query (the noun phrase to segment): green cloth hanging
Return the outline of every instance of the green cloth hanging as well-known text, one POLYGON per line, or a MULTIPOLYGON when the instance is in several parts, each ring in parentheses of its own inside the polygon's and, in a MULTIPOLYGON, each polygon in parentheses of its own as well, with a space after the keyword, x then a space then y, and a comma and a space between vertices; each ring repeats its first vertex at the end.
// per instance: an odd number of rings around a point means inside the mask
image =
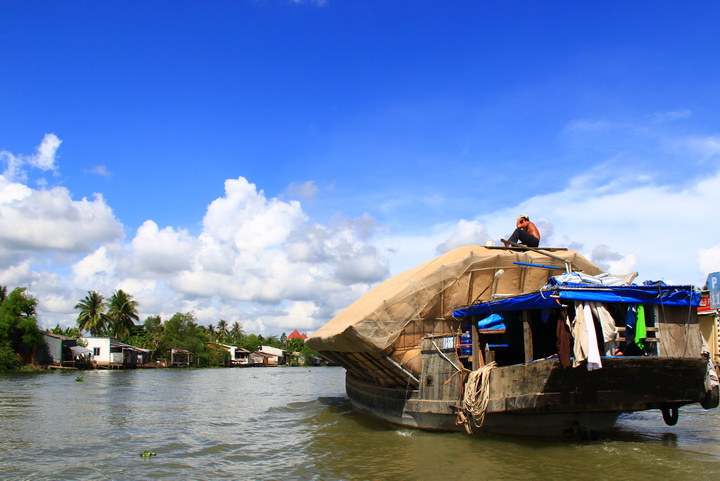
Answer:
POLYGON ((643 340, 647 337, 647 333, 646 324, 643 305, 637 305, 637 319, 635 329, 635 343, 639 348, 644 349, 644 344, 643 340))

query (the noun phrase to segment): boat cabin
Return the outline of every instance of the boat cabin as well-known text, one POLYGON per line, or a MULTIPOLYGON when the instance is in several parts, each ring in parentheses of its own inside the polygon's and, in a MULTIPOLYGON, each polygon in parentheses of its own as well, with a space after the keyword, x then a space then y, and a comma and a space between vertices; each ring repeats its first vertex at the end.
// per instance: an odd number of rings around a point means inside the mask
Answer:
POLYGON ((524 363, 542 359, 559 358, 567 367, 571 359, 574 366, 589 358, 585 354, 596 353, 593 358, 620 356, 651 356, 682 357, 702 353, 702 338, 700 334, 696 307, 699 303, 699 293, 690 286, 669 286, 662 283, 639 285, 605 285, 594 277, 591 284, 586 282, 591 277, 572 274, 553 278, 544 288, 536 292, 492 300, 454 310, 454 314, 461 322, 459 356, 468 369, 476 369, 491 361, 500 366, 524 363))

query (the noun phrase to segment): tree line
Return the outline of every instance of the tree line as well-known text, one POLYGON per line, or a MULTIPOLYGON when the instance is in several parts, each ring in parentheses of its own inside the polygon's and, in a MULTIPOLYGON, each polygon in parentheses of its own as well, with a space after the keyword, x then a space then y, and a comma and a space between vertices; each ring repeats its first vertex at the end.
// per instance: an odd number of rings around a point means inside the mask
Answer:
MULTIPOLYGON (((306 347, 301 339, 287 339, 284 333, 279 337, 245 333, 240 323, 219 320, 216 325, 200 325, 192 312, 174 314, 170 319, 163 321, 160 316, 149 316, 140 324, 138 312, 139 303, 130 294, 117 289, 108 299, 96 291, 91 291, 74 306, 79 311, 76 327, 62 328, 58 325, 49 332, 79 339, 85 333, 95 337, 113 337, 122 342, 150 350, 154 359, 169 358, 170 349, 181 349, 194 352, 197 367, 221 366, 229 362, 229 352, 222 348, 221 344, 232 345, 243 348, 251 352, 256 351, 263 345, 284 349, 291 353, 299 353, 308 359, 318 354, 306 347)), ((0 286, 0 369, 17 369, 21 364, 31 362, 34 350, 44 342, 36 320, 37 299, 27 293, 25 288, 16 288, 8 296, 6 287, 0 286)))

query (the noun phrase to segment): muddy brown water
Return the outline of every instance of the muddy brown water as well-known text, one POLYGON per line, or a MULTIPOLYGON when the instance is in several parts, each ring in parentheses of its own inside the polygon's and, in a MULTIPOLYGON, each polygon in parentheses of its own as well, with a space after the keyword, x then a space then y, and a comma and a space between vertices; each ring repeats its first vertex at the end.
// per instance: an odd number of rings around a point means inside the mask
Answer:
POLYGON ((12 480, 57 479, 133 480, 140 479, 379 480, 623 480, 630 479, 679 480, 720 480, 720 410, 705 411, 698 406, 681 407, 678 425, 666 427, 658 410, 621 416, 616 428, 593 441, 489 435, 469 437, 462 433, 432 433, 392 427, 354 412, 344 392, 343 368, 295 368, 283 367, 188 370, 157 370, 60 372, 52 374, 0 373, 0 479, 12 480), (146 449, 156 456, 139 456, 146 449))

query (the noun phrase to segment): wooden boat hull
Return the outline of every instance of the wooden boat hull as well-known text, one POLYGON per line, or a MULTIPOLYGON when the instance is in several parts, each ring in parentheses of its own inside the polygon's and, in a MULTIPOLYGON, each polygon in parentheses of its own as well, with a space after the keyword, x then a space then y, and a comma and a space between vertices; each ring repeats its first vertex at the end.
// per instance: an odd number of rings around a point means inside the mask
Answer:
MULTIPOLYGON (((588 372, 584 366, 564 369, 557 360, 538 361, 527 364, 498 367, 491 372, 490 397, 483 426, 478 428, 470 421, 474 432, 493 432, 536 435, 559 435, 575 430, 603 431, 611 428, 621 413, 653 409, 667 409, 701 401, 705 395, 703 380, 706 372, 706 363, 701 359, 683 358, 633 357, 603 358, 603 369, 588 372)), ((462 376, 447 362, 438 364, 430 355, 418 389, 409 386, 404 389, 383 387, 357 379, 349 371, 346 375, 346 389, 353 406, 360 411, 397 425, 428 430, 459 431, 465 428, 455 423, 461 398, 462 376)))

